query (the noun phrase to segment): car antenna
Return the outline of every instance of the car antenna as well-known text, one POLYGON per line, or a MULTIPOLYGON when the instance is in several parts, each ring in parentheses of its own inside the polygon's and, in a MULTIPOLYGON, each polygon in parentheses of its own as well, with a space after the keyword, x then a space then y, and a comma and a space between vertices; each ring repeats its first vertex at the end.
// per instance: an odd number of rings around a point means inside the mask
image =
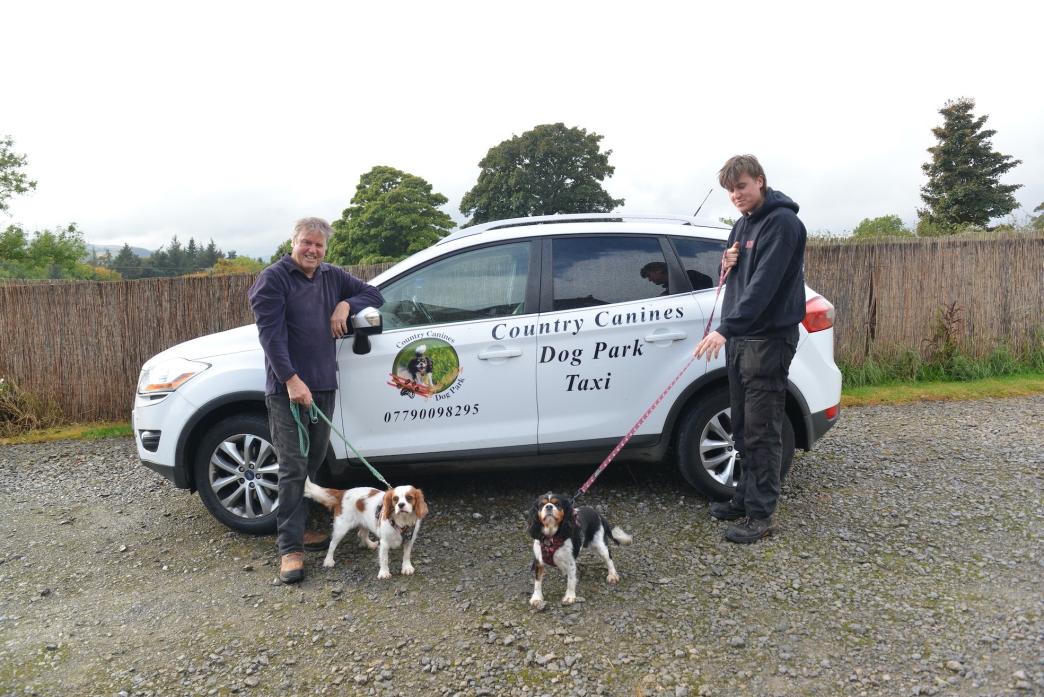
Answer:
POLYGON ((694 213, 692 217, 696 217, 709 197, 713 191, 713 186, 708 192, 704 199, 700 205, 694 213))

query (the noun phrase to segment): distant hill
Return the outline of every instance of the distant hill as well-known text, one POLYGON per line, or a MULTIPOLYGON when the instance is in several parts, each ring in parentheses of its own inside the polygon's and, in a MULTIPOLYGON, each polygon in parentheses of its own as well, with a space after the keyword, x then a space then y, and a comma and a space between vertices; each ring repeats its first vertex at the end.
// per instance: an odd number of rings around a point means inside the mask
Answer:
MULTIPOLYGON (((88 243, 86 245, 88 256, 93 252, 103 257, 106 253, 110 253, 115 257, 122 249, 124 245, 99 245, 88 243)), ((149 257, 153 254, 153 250, 131 246, 130 249, 135 256, 140 257, 149 257)))

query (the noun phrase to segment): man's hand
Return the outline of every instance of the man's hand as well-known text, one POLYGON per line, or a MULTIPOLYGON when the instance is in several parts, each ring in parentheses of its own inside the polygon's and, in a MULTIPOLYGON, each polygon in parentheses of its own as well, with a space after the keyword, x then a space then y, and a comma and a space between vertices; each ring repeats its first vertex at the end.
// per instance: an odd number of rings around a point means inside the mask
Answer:
POLYGON ((337 304, 333 313, 330 319, 330 323, 332 336, 336 339, 340 338, 346 335, 348 331, 347 326, 347 321, 350 311, 350 304, 346 301, 342 301, 337 304))
POLYGON ((286 384, 290 401, 309 408, 313 402, 312 394, 306 384, 295 374, 286 384))
POLYGON ((707 354, 709 358, 714 358, 716 359, 721 349, 725 345, 726 339, 716 331, 712 331, 700 341, 694 352, 694 356, 698 359, 707 354))
POLYGON ((739 244, 737 241, 733 246, 727 249, 724 255, 724 270, 728 270, 735 266, 738 262, 739 250, 739 244))

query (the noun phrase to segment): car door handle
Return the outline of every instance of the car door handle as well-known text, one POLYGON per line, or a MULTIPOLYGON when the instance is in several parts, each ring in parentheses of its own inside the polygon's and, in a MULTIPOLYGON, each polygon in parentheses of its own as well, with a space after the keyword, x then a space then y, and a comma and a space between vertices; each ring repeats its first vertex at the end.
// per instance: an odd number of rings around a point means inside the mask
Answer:
POLYGON ((521 356, 523 351, 519 348, 492 348, 478 353, 477 357, 482 360, 503 359, 521 356))
POLYGON ((671 342, 687 339, 687 334, 684 332, 676 330, 664 330, 655 332, 649 335, 645 336, 645 341, 651 343, 671 342))

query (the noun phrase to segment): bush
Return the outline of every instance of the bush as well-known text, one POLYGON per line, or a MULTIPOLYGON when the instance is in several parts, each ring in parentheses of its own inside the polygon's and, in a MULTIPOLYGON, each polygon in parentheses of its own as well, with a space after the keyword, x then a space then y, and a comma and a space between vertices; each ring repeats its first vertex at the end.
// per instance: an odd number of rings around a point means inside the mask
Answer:
POLYGON ((53 427, 61 423, 61 413, 57 405, 53 400, 40 398, 23 391, 13 382, 0 378, 0 437, 7 437, 38 429, 53 427))

